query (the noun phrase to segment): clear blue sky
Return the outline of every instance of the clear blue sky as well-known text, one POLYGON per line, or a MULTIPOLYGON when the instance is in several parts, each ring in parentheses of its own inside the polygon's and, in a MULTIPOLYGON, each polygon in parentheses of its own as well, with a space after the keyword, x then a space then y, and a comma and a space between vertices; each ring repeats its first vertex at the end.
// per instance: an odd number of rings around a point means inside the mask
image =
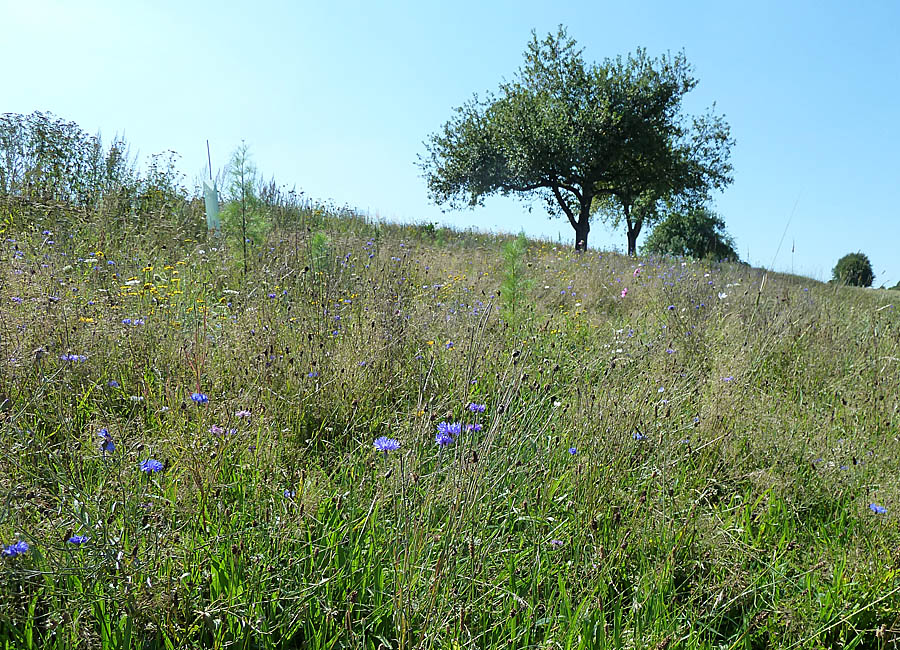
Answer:
MULTIPOLYGON (((416 162, 426 137, 450 117, 452 108, 516 73, 532 28, 542 35, 563 24, 584 49, 586 60, 600 60, 645 46, 652 55, 684 49, 700 82, 685 104, 694 113, 715 102, 730 124, 737 143, 733 152, 734 182, 714 203, 750 263, 826 279, 839 256, 859 249, 871 257, 878 285, 900 282, 900 2, 614 2, 481 1, 425 2, 245 2, 0 0, 2 78, 0 112, 48 111, 107 137, 122 133, 140 156, 175 149, 189 180, 200 177, 206 163, 206 138, 211 142, 214 169, 245 139, 261 171, 318 199, 332 199, 393 220, 432 221, 548 236, 572 243, 572 228, 510 198, 494 198, 477 210, 444 213, 429 202, 416 162)), ((623 249, 626 236, 597 224, 591 232, 591 246, 623 249)))

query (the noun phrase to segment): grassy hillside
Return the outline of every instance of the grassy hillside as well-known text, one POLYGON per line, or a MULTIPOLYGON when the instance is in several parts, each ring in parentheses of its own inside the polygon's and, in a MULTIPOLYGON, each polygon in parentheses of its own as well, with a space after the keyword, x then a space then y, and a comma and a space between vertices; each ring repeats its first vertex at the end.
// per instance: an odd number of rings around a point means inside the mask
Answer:
POLYGON ((839 288, 741 266, 619 256, 442 229, 374 224, 351 213, 313 206, 285 208, 262 243, 251 243, 249 271, 244 275, 241 246, 207 233, 196 209, 116 215, 107 211, 7 203, 0 252, 0 432, 0 539, 6 549, 0 573, 0 637, 5 647, 478 648, 638 648, 893 647, 900 632, 900 493, 898 489, 900 332, 895 293, 839 288), (400 449, 377 451, 373 442, 383 436, 397 440, 400 449))

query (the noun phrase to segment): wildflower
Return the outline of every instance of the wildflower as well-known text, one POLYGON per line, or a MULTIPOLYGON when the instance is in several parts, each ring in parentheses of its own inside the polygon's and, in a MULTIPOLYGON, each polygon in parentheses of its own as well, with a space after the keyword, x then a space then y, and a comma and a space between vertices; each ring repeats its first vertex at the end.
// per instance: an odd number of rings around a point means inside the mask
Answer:
POLYGON ((621 292, 621 297, 624 298, 627 296, 628 292, 627 286, 626 288, 623 288, 621 292))
POLYGON ((61 360, 66 362, 77 363, 83 362, 87 359, 86 355, 74 354, 64 354, 60 356, 61 360))
POLYGON ((673 305, 669 305, 667 308, 667 310, 671 311, 675 310, 675 306, 673 305))
POLYGON ((251 412, 248 410, 239 410, 234 413, 235 418, 248 418, 251 416, 251 412))
POLYGON ((291 499, 295 497, 296 495, 296 490, 290 489, 285 489, 283 492, 283 496, 286 498, 291 499))
POLYGON ((225 429, 223 427, 213 424, 209 429, 209 433, 216 435, 221 435, 225 433, 225 429))
POLYGON ((12 558, 26 553, 30 548, 29 544, 23 540, 21 540, 10 545, 6 546, 2 549, 2 556, 12 558))
POLYGON ((193 392, 191 395, 191 400, 198 404, 204 404, 208 403, 209 399, 207 395, 199 392, 193 392))
POLYGON ((730 382, 734 380, 733 376, 725 376, 727 377, 723 377, 722 380, 724 382, 730 382))
POLYGON ((163 468, 163 463, 157 460, 151 458, 143 461, 140 464, 140 470, 145 473, 149 474, 161 471, 163 468))
POLYGON ((445 348, 447 349, 451 349, 455 346, 454 345, 453 341, 449 340, 448 340, 445 345, 445 348))
POLYGON ((126 318, 122 320, 122 324, 125 325, 131 325, 132 323, 132 319, 130 318, 126 318))
POLYGON ((66 540, 68 544, 81 545, 85 543, 91 539, 87 536, 81 535, 73 535, 66 540))
POLYGON ((269 293, 268 296, 269 299, 273 299, 277 297, 275 293, 269 293))
POLYGON ((104 453, 113 453, 115 450, 115 444, 109 432, 105 427, 98 432, 98 436, 102 439, 100 446, 101 451, 104 453))
POLYGON ((663 393, 665 390, 665 388, 663 387, 659 387, 658 389, 658 393, 663 393))
POLYGON ((486 405, 482 404, 473 403, 469 403, 467 407, 470 412, 477 413, 484 413, 486 409, 486 405))
POLYGON ((633 276, 635 278, 640 274, 641 270, 639 267, 634 269, 633 276))
POLYGON ((573 446, 569 448, 568 453, 571 455, 576 455, 577 453, 577 448, 573 446))
POLYGON ((307 374, 308 378, 314 378, 318 377, 319 373, 315 371, 312 371, 307 374))
POLYGON ((884 514, 888 511, 886 508, 880 505, 874 503, 870 503, 868 507, 872 511, 877 514, 884 514))
POLYGON ((17 296, 13 296, 11 299, 11 301, 17 304, 21 304, 23 303, 23 299, 22 298, 17 296))
POLYGON ((646 436, 636 431, 633 435, 633 439, 637 441, 644 440, 646 436))
POLYGON ((395 439, 384 436, 381 436, 374 440, 374 446, 377 451, 386 453, 389 451, 393 451, 399 449, 400 443, 395 439))
POLYGON ((472 424, 467 424, 466 427, 466 431, 469 432, 478 432, 482 431, 483 427, 483 425, 479 423, 476 423, 472 424))
POLYGON ((439 430, 435 437, 435 441, 439 446, 443 447, 447 446, 453 442, 452 436, 447 433, 440 431, 439 430))
POLYGON ((564 542, 561 540, 557 539, 554 539, 550 540, 549 545, 554 548, 558 548, 562 546, 563 546, 564 542))

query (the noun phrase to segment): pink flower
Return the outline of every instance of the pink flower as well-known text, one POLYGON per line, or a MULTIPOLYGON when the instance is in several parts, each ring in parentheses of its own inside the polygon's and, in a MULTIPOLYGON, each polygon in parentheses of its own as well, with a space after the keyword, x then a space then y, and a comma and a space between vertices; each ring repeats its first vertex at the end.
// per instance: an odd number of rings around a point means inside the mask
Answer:
POLYGON ((641 270, 639 267, 637 269, 636 267, 633 273, 633 277, 635 277, 635 278, 640 274, 641 270))
POLYGON ((625 288, 623 288, 621 292, 621 297, 624 298, 627 296, 628 291, 627 287, 625 288))

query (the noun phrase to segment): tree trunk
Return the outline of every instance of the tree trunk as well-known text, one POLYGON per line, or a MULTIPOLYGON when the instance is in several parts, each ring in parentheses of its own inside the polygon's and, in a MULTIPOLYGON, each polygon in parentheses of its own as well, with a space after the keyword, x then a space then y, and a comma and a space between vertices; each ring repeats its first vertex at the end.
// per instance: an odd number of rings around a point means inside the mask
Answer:
POLYGON ((588 237, 590 229, 590 207, 591 201, 589 197, 587 200, 583 200, 580 208, 578 221, 574 224, 575 228, 575 252, 583 252, 587 250, 588 241, 588 237))
POLYGON ((628 256, 636 256, 636 243, 640 230, 639 228, 630 227, 627 231, 628 249, 628 256))
POLYGON ((586 224, 578 224, 575 230, 575 252, 583 252, 587 250, 589 229, 589 224, 585 223, 586 224))

